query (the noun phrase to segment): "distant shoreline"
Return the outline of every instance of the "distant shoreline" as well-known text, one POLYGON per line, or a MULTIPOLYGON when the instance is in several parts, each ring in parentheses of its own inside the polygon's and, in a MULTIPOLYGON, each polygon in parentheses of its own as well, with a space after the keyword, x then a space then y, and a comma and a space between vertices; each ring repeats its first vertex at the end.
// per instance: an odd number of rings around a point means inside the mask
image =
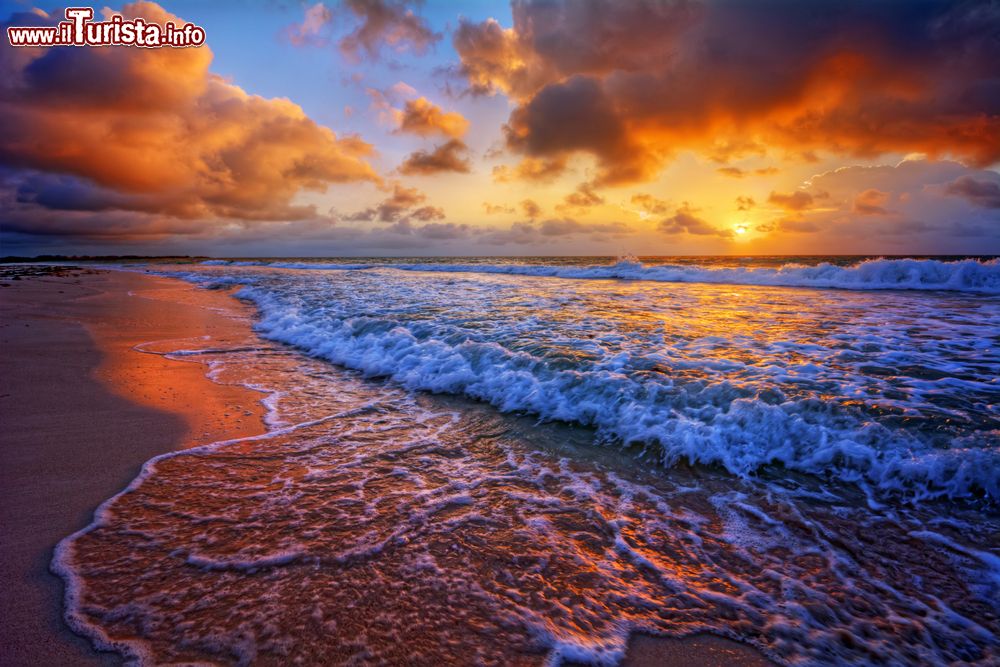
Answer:
MULTIPOLYGON (((0 257, 0 264, 70 262, 134 262, 179 260, 183 262, 199 262, 209 260, 358 260, 363 259, 386 260, 413 259, 438 260, 445 259, 503 259, 514 260, 537 259, 589 259, 600 260, 615 259, 615 255, 460 255, 445 254, 437 255, 405 255, 328 255, 324 256, 302 255, 267 256, 263 255, 233 256, 169 255, 62 255, 8 256, 0 257)), ((998 254, 925 254, 913 253, 905 254, 883 253, 860 254, 844 253, 823 254, 770 254, 638 255, 636 259, 704 259, 725 257, 734 258, 802 258, 853 258, 860 259, 869 258, 960 259, 964 258, 986 260, 1000 258, 998 254)))

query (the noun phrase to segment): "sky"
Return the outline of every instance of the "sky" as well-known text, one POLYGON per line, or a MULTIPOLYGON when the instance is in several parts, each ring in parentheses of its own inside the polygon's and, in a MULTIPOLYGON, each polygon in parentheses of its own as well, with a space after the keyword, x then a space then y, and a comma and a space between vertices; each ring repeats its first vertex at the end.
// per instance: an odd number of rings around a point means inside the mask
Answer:
MULTIPOLYGON (((166 1, 95 7, 95 14, 204 26, 207 44, 198 48, 62 47, 14 48, 0 37, 0 254, 192 254, 224 257, 289 256, 860 254, 1000 254, 1000 2, 538 0, 487 2, 372 0, 220 2, 166 1)), ((0 0, 2 26, 52 25, 63 18, 64 5, 0 0)))

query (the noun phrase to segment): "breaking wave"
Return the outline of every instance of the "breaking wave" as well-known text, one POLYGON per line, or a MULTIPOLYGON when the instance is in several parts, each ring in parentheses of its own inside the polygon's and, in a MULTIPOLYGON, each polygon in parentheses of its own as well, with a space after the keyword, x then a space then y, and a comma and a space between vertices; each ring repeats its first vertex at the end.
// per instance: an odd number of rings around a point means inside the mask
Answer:
POLYGON ((665 282, 726 284, 868 290, 943 290, 1000 295, 1000 260, 995 259, 984 261, 973 259, 946 261, 930 259, 870 259, 848 266, 840 266, 825 262, 813 266, 791 263, 776 268, 710 267, 673 264, 648 265, 637 261, 620 261, 614 264, 581 266, 564 265, 441 263, 357 263, 209 260, 203 264, 214 266, 259 266, 303 270, 361 270, 379 268, 407 271, 502 274, 573 279, 611 279, 665 282))
POLYGON ((492 340, 479 340, 439 332, 417 331, 392 318, 370 315, 336 318, 321 309, 297 305, 264 289, 250 286, 238 294, 257 303, 262 315, 256 329, 265 337, 301 348, 311 355, 377 377, 388 377, 410 389, 464 395, 487 402, 503 411, 535 414, 546 420, 572 422, 595 428, 606 440, 649 447, 662 464, 670 467, 682 461, 719 465, 742 478, 755 474, 763 467, 778 464, 797 471, 828 476, 915 500, 983 495, 1000 502, 1000 450, 995 445, 996 431, 975 432, 956 438, 944 449, 906 429, 882 424, 863 413, 811 394, 796 398, 768 388, 750 392, 730 381, 676 385, 670 377, 625 367, 618 356, 596 364, 563 367, 531 352, 512 350, 492 340))

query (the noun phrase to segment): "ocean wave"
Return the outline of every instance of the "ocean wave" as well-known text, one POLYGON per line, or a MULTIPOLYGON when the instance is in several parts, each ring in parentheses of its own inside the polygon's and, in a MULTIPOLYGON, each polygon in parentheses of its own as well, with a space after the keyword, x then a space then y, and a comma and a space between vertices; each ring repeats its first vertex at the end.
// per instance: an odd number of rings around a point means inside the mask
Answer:
POLYGON ((260 266, 304 270, 361 270, 377 268, 407 271, 475 273, 517 275, 571 279, 610 279, 664 282, 699 283, 869 290, 941 290, 1000 295, 1000 259, 945 261, 930 259, 870 259, 846 267, 824 262, 813 266, 791 263, 775 268, 766 267, 752 268, 737 267, 727 268, 671 264, 648 265, 635 261, 622 261, 607 265, 466 264, 432 263, 412 263, 408 264, 295 262, 208 260, 202 264, 214 266, 260 266))
MULTIPOLYGON (((988 550, 997 523, 993 514, 954 506, 940 515, 902 507, 870 513, 844 489, 805 496, 794 486, 736 484, 724 474, 679 470, 658 479, 632 474, 632 456, 592 462, 590 450, 548 452, 545 445, 564 442, 564 428, 527 426, 466 405, 429 399, 275 348, 268 353, 206 339, 201 351, 224 383, 245 384, 274 397, 270 432, 160 455, 144 465, 137 479, 96 511, 91 525, 58 543, 50 569, 65 580, 66 622, 102 649, 118 651, 129 664, 297 662, 345 662, 360 655, 369 663, 396 664, 540 662, 614 664, 625 654, 630 635, 644 633, 676 637, 706 632, 747 642, 787 664, 995 664, 998 559, 988 550), (372 600, 378 601, 378 624, 369 621, 372 600)), ((314 308, 295 314, 319 328, 314 308)), ((193 347, 163 353, 190 357, 193 347)), ((271 311, 288 309, 272 300, 271 311)))
POLYGON ((793 470, 827 476, 914 500, 983 496, 1000 502, 1000 449, 995 448, 998 432, 972 432, 954 439, 946 450, 906 429, 881 424, 864 413, 814 395, 799 398, 761 397, 727 381, 679 385, 666 376, 631 371, 613 363, 561 368, 529 352, 512 350, 494 341, 427 335, 387 316, 336 316, 251 284, 238 294, 256 303, 262 315, 256 327, 262 336, 298 347, 313 356, 378 377, 390 378, 410 389, 464 395, 490 403, 502 411, 535 414, 547 420, 571 422, 595 428, 602 438, 629 445, 643 445, 668 467, 683 462, 718 465, 741 477, 751 477, 763 468, 777 464, 793 470))

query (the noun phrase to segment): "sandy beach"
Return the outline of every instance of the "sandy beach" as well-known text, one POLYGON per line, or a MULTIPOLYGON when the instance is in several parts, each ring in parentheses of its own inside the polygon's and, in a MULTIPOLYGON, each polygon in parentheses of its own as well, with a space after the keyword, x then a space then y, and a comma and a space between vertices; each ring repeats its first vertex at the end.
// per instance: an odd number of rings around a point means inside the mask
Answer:
POLYGON ((515 667, 1000 666, 1000 0, 811 3, 714 0, 323 0, 319 2, 198 3, 162 0, 67 8, 10 0, 4 17, 0 126, 0 665, 515 667))
MULTIPOLYGON (((48 570, 55 543, 89 523, 95 507, 128 484, 146 460, 163 452, 264 432, 260 395, 243 387, 220 384, 207 379, 205 366, 140 351, 156 349, 156 342, 206 336, 222 343, 247 335, 249 311, 224 293, 199 290, 178 281, 134 273, 82 270, 39 271, 14 269, 22 277, 6 281, 0 293, 0 343, 5 351, 0 361, 5 384, 0 403, 5 436, 2 451, 3 599, 2 653, 5 664, 120 664, 119 655, 94 651, 88 641, 71 633, 62 619, 63 583, 48 570)), ((631 642, 625 665, 766 665, 770 663, 748 646, 710 635, 672 640, 637 635, 631 642)))
POLYGON ((202 364, 177 361, 135 350, 136 345, 161 339, 208 335, 222 339, 247 325, 236 320, 239 304, 223 294, 194 290, 177 282, 137 274, 87 271, 24 277, 0 289, 0 374, 4 379, 0 407, 4 443, 0 453, 0 502, 3 554, 0 564, 3 627, 0 639, 4 665, 117 664, 116 656, 94 652, 87 641, 69 632, 62 620, 62 581, 48 571, 53 548, 59 540, 88 524, 96 506, 126 486, 147 459, 166 451, 262 431, 260 395, 244 388, 219 385, 207 379, 202 364))

